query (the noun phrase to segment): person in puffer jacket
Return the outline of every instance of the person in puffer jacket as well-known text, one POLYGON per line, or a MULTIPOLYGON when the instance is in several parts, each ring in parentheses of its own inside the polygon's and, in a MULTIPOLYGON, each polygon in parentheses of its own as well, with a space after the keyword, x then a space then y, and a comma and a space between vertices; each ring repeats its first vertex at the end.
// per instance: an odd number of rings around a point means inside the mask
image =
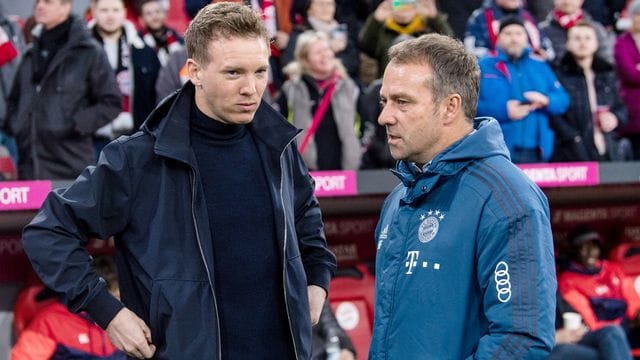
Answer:
POLYGON ((378 121, 386 127, 391 155, 399 161, 394 172, 402 181, 386 199, 375 234, 377 242, 374 326, 369 359, 546 359, 554 342, 556 280, 548 202, 542 191, 511 162, 497 121, 489 118, 474 119, 479 87, 480 74, 475 56, 465 50, 462 43, 445 36, 430 34, 393 46, 390 51, 390 62, 385 72, 380 94, 383 109, 378 121))
POLYGON ((582 316, 584 323, 592 332, 612 325, 621 325, 627 333, 628 338, 633 348, 637 347, 640 318, 640 314, 629 307, 622 288, 622 281, 624 274, 618 264, 601 258, 603 239, 599 233, 587 225, 580 225, 572 230, 569 235, 569 241, 572 249, 569 253, 569 263, 566 269, 559 275, 558 284, 561 295, 571 307, 582 316))
MULTIPOLYGON (((75 314, 69 311, 61 301, 57 300, 47 304, 39 309, 27 327, 21 334, 11 353, 11 360, 45 360, 52 359, 56 360, 67 359, 79 360, 83 359, 122 360, 126 359, 125 353, 119 350, 111 343, 106 332, 97 325, 86 312, 75 314)), ((92 266, 101 277, 106 281, 109 291, 114 297, 119 298, 118 282, 115 261, 109 255, 98 255, 92 262, 92 266)), ((36 301, 43 302, 58 294, 46 288, 36 296, 36 301)))

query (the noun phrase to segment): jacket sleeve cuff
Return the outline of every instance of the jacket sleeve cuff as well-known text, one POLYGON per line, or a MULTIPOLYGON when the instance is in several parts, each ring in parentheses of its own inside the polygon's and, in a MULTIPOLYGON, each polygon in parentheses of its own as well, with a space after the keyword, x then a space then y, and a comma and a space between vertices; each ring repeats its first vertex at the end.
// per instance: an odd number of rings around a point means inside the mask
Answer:
POLYGON ((329 285, 332 275, 332 271, 329 267, 321 265, 316 265, 308 268, 306 272, 308 285, 316 285, 321 287, 328 293, 329 289, 329 285))
POLYGON ((86 306, 85 309, 91 317, 101 328, 106 329, 109 323, 124 306, 122 303, 110 294, 105 286, 86 306))

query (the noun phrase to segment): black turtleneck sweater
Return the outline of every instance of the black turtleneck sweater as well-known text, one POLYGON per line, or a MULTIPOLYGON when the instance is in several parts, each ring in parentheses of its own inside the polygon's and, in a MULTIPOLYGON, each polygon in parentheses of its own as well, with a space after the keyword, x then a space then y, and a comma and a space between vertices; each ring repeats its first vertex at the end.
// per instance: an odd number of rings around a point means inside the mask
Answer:
POLYGON ((195 154, 204 191, 214 252, 214 284, 221 330, 222 359, 288 359, 293 357, 291 336, 285 310, 281 254, 276 237, 272 201, 264 169, 253 137, 245 125, 229 125, 210 118, 198 110, 194 103, 192 107, 190 140, 195 154))

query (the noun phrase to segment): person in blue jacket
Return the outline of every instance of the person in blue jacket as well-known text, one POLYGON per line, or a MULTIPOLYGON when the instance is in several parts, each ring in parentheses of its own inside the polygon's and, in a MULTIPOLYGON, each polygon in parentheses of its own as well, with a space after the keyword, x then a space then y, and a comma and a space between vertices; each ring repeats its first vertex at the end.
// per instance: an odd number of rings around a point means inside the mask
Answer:
POLYGON ((69 188, 52 191, 33 221, 23 231, 23 246, 39 276, 48 287, 61 294, 72 312, 85 311, 106 330, 113 344, 134 358, 175 359, 310 359, 312 325, 319 319, 336 259, 326 246, 318 201, 314 195, 314 185, 294 142, 298 130, 261 99, 267 85, 269 37, 259 15, 243 4, 220 3, 204 7, 190 24, 185 36, 189 57, 187 64, 190 81, 156 108, 138 133, 117 139, 105 147, 96 166, 85 169, 69 188), (91 258, 84 247, 90 237, 105 239, 114 236, 122 302, 110 295, 105 283, 91 268, 91 258))
POLYGON ((497 54, 480 60, 481 81, 477 112, 479 116, 492 116, 500 122, 506 143, 510 152, 512 161, 516 163, 549 161, 553 153, 554 133, 549 124, 550 116, 563 114, 569 107, 569 97, 557 79, 549 65, 532 57, 528 44, 525 26, 519 17, 505 17, 500 24, 497 43, 498 49, 497 54))
POLYGON ((385 200, 375 235, 377 240, 375 313, 370 359, 546 359, 554 342, 556 281, 548 202, 543 192, 511 162, 497 121, 490 118, 474 118, 480 77, 476 58, 458 41, 444 36, 431 34, 395 45, 390 51, 390 63, 386 69, 380 94, 383 109, 378 121, 386 127, 391 154, 398 162, 394 172, 402 181, 385 200))

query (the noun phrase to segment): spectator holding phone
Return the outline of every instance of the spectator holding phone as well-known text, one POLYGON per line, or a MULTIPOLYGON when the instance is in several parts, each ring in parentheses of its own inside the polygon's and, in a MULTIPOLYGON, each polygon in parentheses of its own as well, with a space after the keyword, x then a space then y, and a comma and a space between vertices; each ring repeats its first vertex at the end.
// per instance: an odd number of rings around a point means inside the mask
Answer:
POLYGON ((382 77, 385 68, 388 62, 388 50, 397 37, 410 35, 416 37, 429 33, 436 33, 453 36, 453 32, 443 14, 439 13, 434 0, 383 0, 373 13, 368 17, 359 34, 359 47, 364 53, 378 61, 378 78, 382 77))
POLYGON ((335 19, 336 11, 336 4, 335 0, 310 0, 305 11, 303 23, 295 27, 291 33, 287 46, 282 55, 282 63, 286 65, 294 60, 294 54, 298 37, 305 31, 312 30, 323 33, 328 37, 331 50, 341 61, 351 78, 357 79, 359 75, 359 70, 360 64, 357 46, 357 33, 355 33, 344 23, 340 23, 335 19))

